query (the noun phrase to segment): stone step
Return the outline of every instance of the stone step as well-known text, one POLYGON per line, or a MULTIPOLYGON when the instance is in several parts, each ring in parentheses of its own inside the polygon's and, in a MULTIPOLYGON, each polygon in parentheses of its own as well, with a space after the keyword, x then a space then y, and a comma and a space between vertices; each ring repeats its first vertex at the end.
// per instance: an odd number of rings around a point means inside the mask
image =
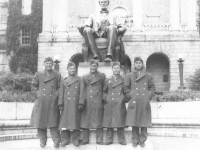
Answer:
MULTIPOLYGON (((59 147, 59 150, 67 150, 65 149, 74 150, 107 150, 105 149, 114 150, 153 150, 153 144, 148 140, 144 143, 146 144, 145 147, 141 148, 140 146, 134 147, 133 147, 131 143, 127 144, 128 145, 113 144, 108 146, 106 145, 99 145, 95 144, 81 145, 77 147, 76 147, 72 144, 70 144, 65 147, 59 147)), ((1 146, 1 150, 16 150, 16 146, 18 150, 41 150, 41 147, 39 145, 39 141, 36 141, 32 142, 28 141, 26 142, 33 145, 26 145, 25 143, 19 142, 23 144, 12 144, 14 143, 7 145, 9 144, 4 144, 2 148, 1 146)), ((44 149, 49 150, 55 150, 54 146, 53 148, 53 143, 51 139, 48 139, 47 145, 46 145, 44 149)))
MULTIPOLYGON (((185 137, 196 138, 200 138, 200 124, 198 124, 198 121, 192 120, 188 120, 188 122, 181 122, 181 121, 165 119, 166 120, 154 120, 153 126, 149 128, 148 129, 148 134, 151 136, 158 136, 179 137, 185 137)), ((23 120, 19 121, 13 120, 9 120, 11 121, 0 121, 0 141, 10 140, 14 139, 27 139, 36 138, 37 136, 37 130, 34 128, 29 126, 29 120, 23 120)), ((125 134, 127 142, 131 143, 131 128, 126 128, 125 130, 125 134)), ((90 139, 91 143, 95 143, 95 131, 92 130, 91 133, 90 139)), ((117 142, 117 135, 115 130, 114 138, 114 142, 118 143, 117 142)), ((105 140, 106 129, 104 129, 104 138, 105 140)), ((49 129, 48 132, 49 134, 49 129)))

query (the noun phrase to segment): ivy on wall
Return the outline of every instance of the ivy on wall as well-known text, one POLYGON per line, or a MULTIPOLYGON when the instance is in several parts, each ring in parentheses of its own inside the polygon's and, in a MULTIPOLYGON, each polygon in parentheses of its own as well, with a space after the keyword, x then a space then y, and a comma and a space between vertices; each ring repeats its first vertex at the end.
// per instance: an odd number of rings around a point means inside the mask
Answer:
POLYGON ((9 64, 10 69, 13 73, 24 72, 34 74, 37 70, 38 47, 37 39, 39 34, 42 30, 42 0, 32 0, 32 7, 31 14, 29 15, 22 15, 22 0, 9 0, 8 11, 7 31, 6 32, 7 50, 7 54, 12 56, 11 57, 9 64), (21 46, 20 43, 20 32, 23 27, 29 28, 30 30, 30 45, 26 46, 21 46))

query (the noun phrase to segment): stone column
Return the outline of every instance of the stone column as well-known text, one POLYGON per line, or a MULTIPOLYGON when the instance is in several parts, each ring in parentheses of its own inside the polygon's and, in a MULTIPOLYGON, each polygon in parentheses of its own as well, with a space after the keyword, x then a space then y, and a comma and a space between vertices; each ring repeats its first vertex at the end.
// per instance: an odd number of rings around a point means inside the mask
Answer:
POLYGON ((170 0, 170 16, 171 28, 171 32, 180 32, 180 9, 179 0, 170 0))
POLYGON ((196 13, 197 13, 196 9, 197 1, 195 0, 187 0, 187 31, 190 32, 197 32, 196 17, 196 13))
POLYGON ((57 16, 58 18, 58 23, 57 32, 60 33, 67 33, 67 29, 68 17, 68 0, 57 0, 58 5, 57 9, 58 13, 57 12, 58 16, 57 16))
POLYGON ((143 12, 142 8, 143 2, 142 0, 133 0, 133 27, 134 25, 133 30, 135 32, 143 32, 143 21, 142 16, 143 18, 143 12))
POLYGON ((43 31, 41 32, 45 33, 49 33, 51 32, 52 20, 51 16, 53 15, 51 15, 52 11, 52 1, 50 0, 43 0, 43 31))

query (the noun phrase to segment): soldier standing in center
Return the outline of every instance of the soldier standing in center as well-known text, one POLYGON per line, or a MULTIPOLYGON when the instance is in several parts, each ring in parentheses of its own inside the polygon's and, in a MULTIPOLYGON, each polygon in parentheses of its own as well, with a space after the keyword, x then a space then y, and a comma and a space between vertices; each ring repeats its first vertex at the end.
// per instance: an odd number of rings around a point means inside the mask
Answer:
POLYGON ((76 147, 80 145, 79 140, 80 142, 80 113, 77 108, 78 106, 80 91, 80 82, 81 78, 76 75, 76 67, 74 63, 73 62, 69 62, 67 66, 68 74, 69 75, 65 78, 61 80, 61 82, 59 94, 59 100, 58 102, 59 108, 61 111, 61 116, 59 125, 59 129, 62 130, 61 133, 61 146, 63 147, 69 144, 70 142, 70 134, 72 137, 72 141, 76 147), (70 130, 73 130, 71 133, 70 130))
POLYGON ((80 99, 78 107, 79 111, 82 111, 81 118, 81 122, 80 127, 83 128, 82 146, 89 143, 89 136, 90 130, 88 129, 96 129, 96 143, 100 145, 103 145, 103 129, 102 125, 103 119, 103 112, 104 108, 103 103, 103 89, 105 78, 105 74, 101 73, 97 71, 98 65, 97 61, 96 61, 92 59, 89 64, 90 64, 90 73, 83 76, 81 82, 81 88, 80 99))
POLYGON ((105 145, 109 145, 113 143, 113 136, 114 128, 117 128, 118 142, 122 145, 126 145, 124 134, 124 130, 126 118, 126 108, 125 103, 129 100, 125 97, 124 92, 124 79, 120 74, 120 62, 114 62, 112 66, 113 74, 110 78, 106 79, 104 89, 104 97, 105 103, 104 108, 103 127, 106 127, 107 129, 106 137, 106 141, 105 145))

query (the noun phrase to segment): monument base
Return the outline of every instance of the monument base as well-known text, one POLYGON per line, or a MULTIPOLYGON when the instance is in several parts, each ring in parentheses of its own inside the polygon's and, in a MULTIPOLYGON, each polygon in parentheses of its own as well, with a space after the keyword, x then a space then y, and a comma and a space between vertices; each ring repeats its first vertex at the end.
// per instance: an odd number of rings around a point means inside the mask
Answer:
MULTIPOLYGON (((98 71, 105 74, 107 78, 108 77, 112 75, 112 62, 99 62, 98 65, 98 71)), ((77 72, 78 76, 82 76, 89 73, 90 71, 89 63, 87 62, 83 62, 85 63, 79 63, 78 70, 77 72)))

